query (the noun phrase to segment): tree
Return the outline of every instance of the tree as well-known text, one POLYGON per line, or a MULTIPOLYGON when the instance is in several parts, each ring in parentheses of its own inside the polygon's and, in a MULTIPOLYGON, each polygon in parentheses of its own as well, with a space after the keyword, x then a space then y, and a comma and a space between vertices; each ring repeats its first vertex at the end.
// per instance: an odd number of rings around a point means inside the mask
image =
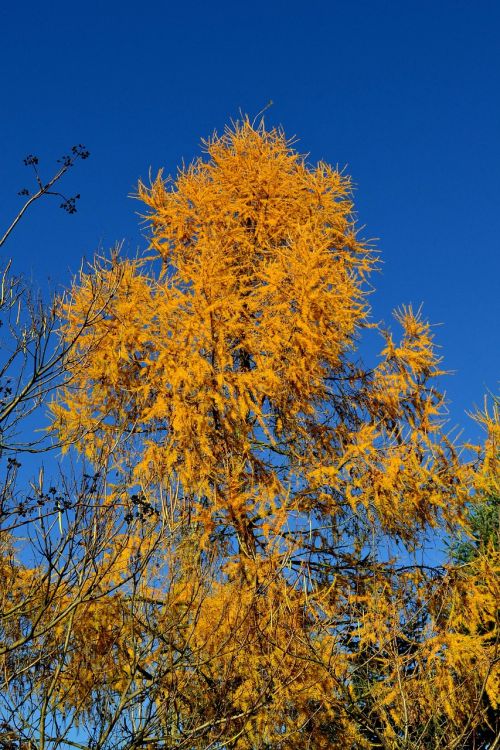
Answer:
MULTIPOLYGON (((6 452, 30 451, 43 450, 45 441, 41 439, 24 444, 15 441, 17 425, 21 424, 68 375, 77 367, 76 361, 69 367, 74 341, 68 340, 63 344, 54 334, 59 320, 56 299, 49 305, 45 305, 40 296, 34 292, 22 277, 12 273, 12 260, 5 263, 0 275, 0 325, 2 336, 0 343, 5 357, 0 365, 0 457, 6 452)), ((24 165, 33 172, 36 187, 32 193, 26 187, 18 192, 26 201, 0 238, 0 248, 4 246, 32 204, 46 196, 53 196, 62 200, 60 207, 70 214, 76 213, 76 202, 81 195, 67 197, 58 190, 59 182, 78 160, 85 160, 91 155, 82 143, 72 147, 70 152, 59 159, 60 166, 48 181, 43 181, 40 175, 38 157, 30 153, 24 160, 24 165)), ((91 301, 82 322, 83 330, 100 312, 91 301)), ((74 331, 77 338, 81 332, 74 331)))
MULTIPOLYGON (((132 581, 141 569, 141 540, 134 532, 137 521, 125 515, 122 504, 131 505, 129 495, 115 487, 115 501, 101 507, 107 481, 107 465, 95 465, 90 475, 80 466, 64 473, 54 468, 52 481, 40 466, 35 481, 19 476, 25 453, 45 454, 56 446, 48 436, 27 437, 26 419, 39 412, 49 395, 79 369, 79 356, 74 349, 77 338, 102 315, 109 298, 99 292, 99 279, 94 279, 87 310, 73 338, 62 340, 58 331, 60 298, 46 305, 21 276, 12 274, 12 261, 7 261, 0 276, 0 323, 2 362, 0 366, 0 458, 1 464, 0 511, 0 749, 13 750, 63 746, 81 714, 88 685, 83 668, 69 681, 65 666, 74 658, 70 648, 80 639, 80 659, 84 664, 93 649, 89 644, 96 631, 105 642, 93 656, 94 660, 119 642, 108 625, 112 611, 115 617, 126 594, 131 602, 132 581), (73 711, 60 712, 60 695, 74 695, 73 711)), ((78 159, 86 159, 89 153, 81 144, 61 159, 61 166, 45 184, 40 177, 37 157, 30 155, 24 163, 34 170, 37 187, 1 237, 0 246, 4 245, 32 203, 48 194, 62 199, 61 208, 73 214, 78 196, 66 198, 55 186, 78 159)), ((23 189, 19 195, 28 196, 30 191, 23 189)), ((143 502, 141 516, 148 512, 143 502)), ((154 546, 149 537, 148 550, 154 546)))
MULTIPOLYGON (((488 435, 481 470, 476 478, 475 493, 469 509, 469 521, 466 538, 453 543, 450 550, 451 556, 467 585, 477 586, 477 582, 484 576, 484 571, 494 570, 500 560, 500 475, 498 469, 499 452, 498 435, 498 413, 499 399, 494 397, 491 412, 486 408, 483 414, 479 413, 476 418, 488 428, 488 435)), ((472 735, 470 747, 496 747, 500 734, 500 721, 496 695, 491 699, 486 693, 482 696, 484 721, 472 735)), ((497 611, 492 607, 490 620, 480 624, 480 634, 484 643, 491 639, 491 643, 497 645, 497 633, 495 626, 498 621, 498 603, 500 596, 497 596, 497 611)), ((491 691, 499 692, 498 676, 491 686, 491 691)), ((468 632, 468 622, 464 630, 468 632)))
MULTIPOLYGON (((207 153, 169 182, 159 175, 150 188, 138 186, 152 229, 150 258, 101 260, 82 273, 63 304, 62 339, 73 342, 80 363, 52 405, 54 428, 63 444, 77 445, 91 463, 103 462, 117 474, 103 493, 102 508, 127 493, 147 510, 136 529, 148 553, 121 602, 121 628, 106 649, 106 669, 96 653, 82 664, 84 638, 73 628, 67 635, 64 673, 77 686, 90 674, 85 701, 77 691, 65 687, 54 710, 86 718, 89 736, 78 746, 261 750, 316 748, 460 748, 487 719, 484 696, 493 706, 498 675, 495 565, 480 568, 466 583, 458 570, 425 566, 415 552, 434 529, 455 532, 465 521, 477 467, 463 461, 442 430, 443 399, 434 383, 440 371, 430 325, 409 307, 395 313, 402 339, 379 327, 384 343, 380 364, 367 369, 358 358, 357 345, 362 332, 377 327, 369 321, 368 278, 376 262, 373 251, 357 237, 349 178, 323 163, 311 168, 280 132, 244 121, 205 143, 207 153), (97 278, 105 304, 102 315, 81 330, 97 278)), ((110 592, 99 603, 117 617, 110 592)), ((125 506, 122 518, 132 520, 125 506)))
MULTIPOLYGON (((470 563, 481 554, 488 553, 489 548, 498 553, 500 546, 500 481, 497 468, 498 460, 498 448, 496 436, 490 435, 489 442, 491 446, 486 456, 485 467, 477 483, 477 492, 471 505, 469 525, 472 538, 452 546, 451 552, 454 559, 459 563, 470 563)), ((491 416, 486 409, 484 414, 478 414, 477 419, 487 425, 497 423, 499 419, 498 415, 500 402, 500 398, 494 398, 493 403, 493 410, 491 416)))

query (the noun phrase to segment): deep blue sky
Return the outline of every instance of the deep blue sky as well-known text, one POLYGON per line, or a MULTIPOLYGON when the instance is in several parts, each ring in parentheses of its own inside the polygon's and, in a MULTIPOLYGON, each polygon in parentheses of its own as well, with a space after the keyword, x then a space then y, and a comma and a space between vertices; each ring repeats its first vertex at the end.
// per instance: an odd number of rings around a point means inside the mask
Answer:
POLYGON ((189 162, 199 151, 199 140, 238 115, 240 109, 254 116, 271 99, 275 102, 265 119, 299 138, 298 150, 347 168, 356 183, 356 206, 365 237, 376 238, 384 263, 372 300, 375 318, 390 319, 391 309, 403 303, 423 304, 426 315, 441 326, 435 330, 447 367, 457 373, 446 380, 452 424, 461 423, 472 434, 463 411, 481 404, 486 389, 497 391, 498 372, 500 164, 500 3, 495 1, 313 2, 228 2, 46 2, 0 4, 0 70, 1 88, 0 229, 5 227, 21 202, 15 193, 29 181, 21 160, 30 151, 40 156, 42 173, 49 177, 56 158, 77 141, 86 144, 93 155, 74 170, 61 188, 82 195, 77 215, 69 217, 54 204, 37 204, 3 251, 15 257, 16 270, 28 272, 42 285, 49 275, 55 284, 66 284, 84 256, 124 238, 128 252, 146 246, 136 214, 140 206, 128 197, 150 168, 174 172, 183 159, 189 162))

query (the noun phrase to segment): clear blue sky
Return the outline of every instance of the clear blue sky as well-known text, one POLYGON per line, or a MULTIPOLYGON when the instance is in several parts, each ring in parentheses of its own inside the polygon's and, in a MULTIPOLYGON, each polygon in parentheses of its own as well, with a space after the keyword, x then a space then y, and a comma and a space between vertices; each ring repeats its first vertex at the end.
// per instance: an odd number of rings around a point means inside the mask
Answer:
POLYGON ((481 404, 486 388, 496 392, 499 372, 500 60, 500 3, 492 1, 359 2, 355 0, 221 2, 67 2, 2 2, 0 12, 0 71, 1 89, 0 228, 4 228, 21 201, 15 193, 27 183, 28 173, 21 160, 29 152, 39 155, 43 174, 50 175, 55 159, 77 141, 88 145, 92 158, 78 165, 63 186, 68 194, 81 193, 78 214, 70 217, 53 205, 37 205, 4 250, 15 257, 16 270, 30 272, 39 284, 51 277, 55 285, 67 283, 83 257, 124 238, 129 251, 146 246, 136 214, 140 206, 128 197, 140 179, 164 166, 168 173, 198 153, 199 139, 222 127, 241 110, 254 116, 271 98, 275 103, 266 116, 268 124, 282 124, 287 134, 299 136, 299 150, 347 168, 357 185, 356 204, 365 237, 376 238, 385 265, 373 280, 377 290, 372 299, 375 317, 389 320, 392 308, 403 303, 423 304, 426 315, 441 326, 435 330, 447 367, 457 372, 445 382, 451 405, 451 423, 461 423, 471 432, 463 411, 481 404))

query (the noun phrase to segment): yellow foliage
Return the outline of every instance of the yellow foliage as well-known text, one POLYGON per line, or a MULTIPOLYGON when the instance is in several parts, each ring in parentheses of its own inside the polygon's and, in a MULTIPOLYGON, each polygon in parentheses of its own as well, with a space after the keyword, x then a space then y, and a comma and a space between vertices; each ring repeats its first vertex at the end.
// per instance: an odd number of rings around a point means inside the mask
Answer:
POLYGON ((376 368, 362 368, 355 351, 362 329, 370 328, 367 279, 377 260, 356 232, 349 178, 325 164, 309 165, 279 131, 243 122, 205 143, 206 154, 173 178, 138 187, 150 226, 154 259, 101 261, 80 277, 63 306, 63 334, 69 341, 80 327, 98 273, 104 297, 112 291, 112 301, 76 342, 80 365, 52 407, 55 427, 64 443, 75 441, 93 462, 105 458, 123 479, 162 499, 163 517, 152 536, 116 538, 103 558, 107 584, 119 586, 131 573, 131 558, 139 546, 149 561, 132 609, 126 597, 108 597, 79 612, 74 625, 75 652, 60 681, 68 703, 102 685, 121 693, 144 683, 144 671, 156 674, 149 694, 170 732, 203 725, 209 747, 223 741, 239 750, 262 748, 400 748, 427 731, 437 744, 449 729, 450 748, 484 719, 483 693, 494 706, 499 671, 493 666, 497 635, 498 573, 493 556, 479 558, 467 573, 451 569, 434 577, 418 565, 397 563, 395 549, 402 542, 409 554, 432 528, 463 525, 473 486, 490 487, 493 461, 490 436, 481 472, 474 473, 442 431, 443 399, 432 380, 442 373, 429 324, 409 307, 395 313, 402 340, 380 328, 385 344, 376 368), (176 534, 167 535, 165 518, 175 519, 176 534), (64 685, 77 674, 80 688, 64 685))

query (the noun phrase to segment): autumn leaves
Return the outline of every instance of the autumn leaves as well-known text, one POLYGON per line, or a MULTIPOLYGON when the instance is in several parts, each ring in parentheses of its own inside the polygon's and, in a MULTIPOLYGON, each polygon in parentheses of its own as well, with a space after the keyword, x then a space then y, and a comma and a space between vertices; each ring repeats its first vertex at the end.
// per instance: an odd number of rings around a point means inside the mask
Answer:
POLYGON ((498 624, 494 610, 496 567, 494 559, 477 561, 463 576, 453 569, 428 566, 412 554, 431 533, 463 527, 476 476, 486 483, 495 471, 494 422, 488 419, 487 463, 468 463, 442 431, 443 399, 434 383, 441 370, 429 324, 409 307, 396 313, 402 339, 381 328, 381 359, 374 369, 363 368, 357 348, 369 320, 367 279, 377 259, 356 233, 349 178, 326 165, 309 166, 280 132, 244 122, 205 143, 206 154, 169 182, 159 178, 138 190, 151 228, 151 246, 156 258, 100 261, 81 274, 62 307, 62 336, 74 346, 71 376, 52 404, 53 426, 63 444, 75 447, 106 474, 96 512, 103 542, 94 562, 97 577, 92 602, 77 602, 66 626, 52 627, 54 643, 63 639, 56 694, 67 712, 85 712, 107 727, 96 734, 98 747, 136 747, 138 742, 160 748, 233 748, 240 750, 327 748, 465 748, 490 720, 497 669, 498 624), (102 296, 101 313, 84 326, 94 295, 102 296), (134 723, 134 736, 116 732, 121 720, 134 723))

